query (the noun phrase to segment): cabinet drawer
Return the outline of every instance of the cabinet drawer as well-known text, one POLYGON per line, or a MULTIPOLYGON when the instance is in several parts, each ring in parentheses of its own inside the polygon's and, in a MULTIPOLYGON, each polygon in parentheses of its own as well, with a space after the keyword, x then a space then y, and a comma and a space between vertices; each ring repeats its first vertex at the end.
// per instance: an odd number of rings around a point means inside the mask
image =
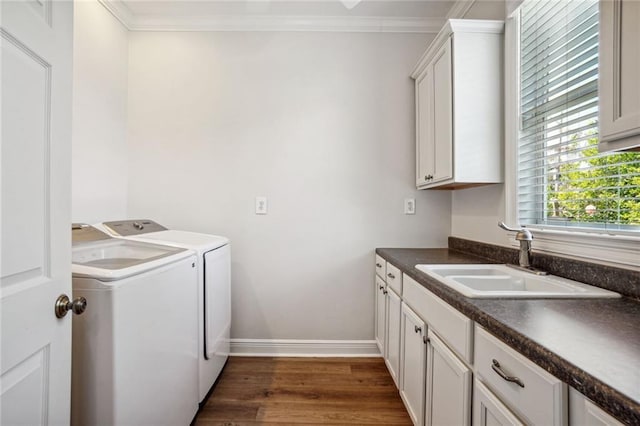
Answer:
POLYGON ((511 409, 522 417, 526 423, 540 425, 565 425, 567 420, 566 409, 567 390, 565 384, 536 365, 491 335, 480 327, 476 325, 475 334, 475 363, 476 371, 482 381, 498 395, 511 409), (509 381, 500 375, 508 376, 509 381))
POLYGON ((381 278, 386 279, 386 261, 380 256, 376 254, 375 259, 376 274, 381 277, 381 278))
POLYGON ((417 314, 421 316, 446 344, 464 360, 471 364, 473 360, 472 352, 473 332, 473 322, 467 317, 419 284, 413 279, 405 274, 404 277, 404 286, 403 299, 417 314))
POLYGON ((402 272, 398 268, 391 264, 392 263, 387 262, 386 267, 386 282, 398 295, 402 295, 402 272))

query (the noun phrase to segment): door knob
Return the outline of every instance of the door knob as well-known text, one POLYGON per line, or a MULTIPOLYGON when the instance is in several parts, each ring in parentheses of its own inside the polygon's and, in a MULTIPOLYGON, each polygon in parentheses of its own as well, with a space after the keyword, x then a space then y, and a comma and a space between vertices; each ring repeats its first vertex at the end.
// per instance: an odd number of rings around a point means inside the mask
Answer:
POLYGON ((86 310, 87 304, 87 300, 83 297, 79 297, 71 301, 66 294, 61 294, 57 299, 55 305, 55 313, 57 318, 62 318, 66 315, 69 310, 76 314, 80 315, 86 310))

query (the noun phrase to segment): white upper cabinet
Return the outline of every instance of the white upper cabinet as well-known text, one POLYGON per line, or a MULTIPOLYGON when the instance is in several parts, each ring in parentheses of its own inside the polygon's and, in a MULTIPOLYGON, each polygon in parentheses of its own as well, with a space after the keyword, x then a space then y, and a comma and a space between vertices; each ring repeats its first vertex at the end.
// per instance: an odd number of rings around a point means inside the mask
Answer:
POLYGON ((416 117, 417 123, 417 143, 416 147, 417 159, 417 186, 420 187, 422 183, 431 185, 450 180, 453 176, 452 113, 452 83, 451 60, 451 39, 446 39, 432 60, 429 67, 416 81, 416 107, 419 112, 416 117))
POLYGON ((416 112, 416 184, 419 189, 454 189, 503 182, 503 35, 504 23, 500 21, 470 20, 449 20, 422 57, 412 75, 415 80, 416 112))
POLYGON ((600 0, 599 93, 599 123, 600 151, 629 150, 640 150, 640 77, 640 25, 640 3, 636 0, 600 0))

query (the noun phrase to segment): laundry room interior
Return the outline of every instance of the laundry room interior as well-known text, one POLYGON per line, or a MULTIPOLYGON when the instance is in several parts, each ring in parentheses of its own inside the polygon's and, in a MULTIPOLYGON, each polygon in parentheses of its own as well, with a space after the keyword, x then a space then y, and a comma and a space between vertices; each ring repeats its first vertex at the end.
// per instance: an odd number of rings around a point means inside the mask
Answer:
MULTIPOLYGON (((33 418, 44 424, 374 424, 457 425, 500 424, 607 425, 640 423, 640 81, 640 43, 625 44, 608 61, 624 56, 613 93, 621 121, 600 148, 628 168, 612 186, 620 190, 618 216, 600 227, 590 219, 600 214, 599 195, 589 195, 576 215, 529 223, 521 188, 548 187, 541 209, 545 215, 560 191, 545 180, 523 182, 515 147, 529 117, 521 119, 518 93, 532 75, 516 76, 515 66, 532 58, 518 55, 520 8, 566 5, 566 17, 551 19, 561 31, 582 20, 564 39, 570 52, 600 37, 600 61, 604 61, 603 42, 640 39, 640 4, 634 0, 210 0, 195 1, 60 0, 72 5, 72 60, 68 149, 64 150, 68 188, 46 190, 44 199, 67 207, 19 216, 29 209, 3 210, 3 254, 11 251, 25 219, 45 220, 43 229, 29 231, 45 255, 62 248, 70 259, 43 261, 43 265, 75 264, 71 291, 71 267, 61 274, 69 287, 56 324, 73 319, 73 357, 65 355, 69 383, 43 392, 40 384, 16 386, 24 354, 3 365, 3 425, 26 424, 33 418), (115 380, 139 380, 129 374, 147 363, 127 360, 120 371, 98 349, 117 354, 119 326, 126 335, 128 318, 141 319, 155 300, 166 300, 167 318, 140 328, 140 354, 155 352, 141 341, 158 342, 157 352, 169 356, 166 335, 189 347, 187 365, 161 356, 148 366, 143 381, 175 381, 178 375, 194 376, 176 398, 146 400, 141 406, 158 408, 152 417, 115 401, 137 398, 120 385, 86 397, 72 396, 75 388, 104 386, 98 370, 115 380), (438 77, 441 45, 447 45, 450 85, 448 136, 454 143, 446 158, 434 147, 431 162, 449 161, 455 176, 438 184, 421 167, 424 133, 440 131, 438 84, 431 84, 436 103, 422 104, 421 80, 438 77), (189 296, 167 284, 164 295, 135 293, 147 302, 114 296, 94 315, 91 297, 107 297, 86 280, 113 284, 134 277, 118 270, 143 266, 125 260, 135 251, 166 274, 182 274, 175 282, 189 281, 189 296), (556 280, 558 290, 539 287, 483 293, 481 286, 491 277, 504 283, 556 280), (98 276, 87 241, 119 252, 98 276), (101 321, 109 321, 112 346, 103 346, 101 321), (619 19, 609 35, 603 38, 603 19, 619 19), (65 237, 48 223, 69 223, 65 237), (291 389, 282 384, 288 370, 295 383, 291 389), (207 291, 223 298, 207 305, 207 291), (54 405, 55 389, 68 396, 54 405), (95 337, 82 354, 76 346, 95 337), (324 381, 336 387, 325 393, 319 389, 324 381), (160 408, 175 403, 171 417, 160 408), (376 404, 363 400, 368 391, 376 404), (114 406, 99 406, 104 397, 114 406)), ((4 254, 3 281, 3 324, 12 322, 11 297, 31 287, 31 268, 4 254)), ((598 105, 597 90, 584 93, 596 107, 565 101, 587 118, 562 134, 565 146, 597 138, 598 105)), ((559 66, 603 92, 603 64, 591 57, 559 66)), ((10 162, 14 158, 3 140, 3 205, 20 190, 10 162)), ((33 328, 3 328, 3 347, 33 328)), ((35 2, 52 23, 57 1, 35 2)), ((3 19, 3 45, 20 39, 3 19)), ((56 138, 43 177, 56 171, 56 138)), ((541 96, 551 83, 543 82, 529 96, 541 96)), ((574 180, 579 170, 556 173, 574 180)))
MULTIPOLYGON (((150 218, 167 227, 227 236, 232 242, 233 310, 233 336, 244 339, 369 340, 372 328, 371 252, 374 247, 446 247, 448 235, 502 244, 507 242, 495 223, 502 218, 503 188, 499 185, 457 192, 417 190, 413 183, 415 171, 414 86, 409 74, 435 33, 279 32, 223 32, 129 31, 98 1, 75 4, 73 160, 72 221, 90 223, 129 218, 150 218), (263 195, 268 201, 267 215, 255 214, 255 198, 263 195), (416 198, 416 215, 404 215, 403 198, 416 198)), ((466 14, 467 18, 504 19, 504 3, 481 0, 466 14)))

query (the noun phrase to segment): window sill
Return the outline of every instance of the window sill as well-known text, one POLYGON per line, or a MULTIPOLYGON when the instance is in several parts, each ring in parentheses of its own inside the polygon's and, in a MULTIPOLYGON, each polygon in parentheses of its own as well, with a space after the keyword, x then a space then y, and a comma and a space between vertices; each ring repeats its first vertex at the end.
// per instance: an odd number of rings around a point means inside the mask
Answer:
MULTIPOLYGON (((527 226, 533 235, 532 250, 535 251, 574 258, 580 260, 586 260, 590 262, 603 264, 640 271, 640 237, 627 235, 616 235, 576 231, 557 230, 532 226, 527 226)), ((512 234, 510 244, 516 247, 520 246, 514 239, 515 234, 512 234)))

